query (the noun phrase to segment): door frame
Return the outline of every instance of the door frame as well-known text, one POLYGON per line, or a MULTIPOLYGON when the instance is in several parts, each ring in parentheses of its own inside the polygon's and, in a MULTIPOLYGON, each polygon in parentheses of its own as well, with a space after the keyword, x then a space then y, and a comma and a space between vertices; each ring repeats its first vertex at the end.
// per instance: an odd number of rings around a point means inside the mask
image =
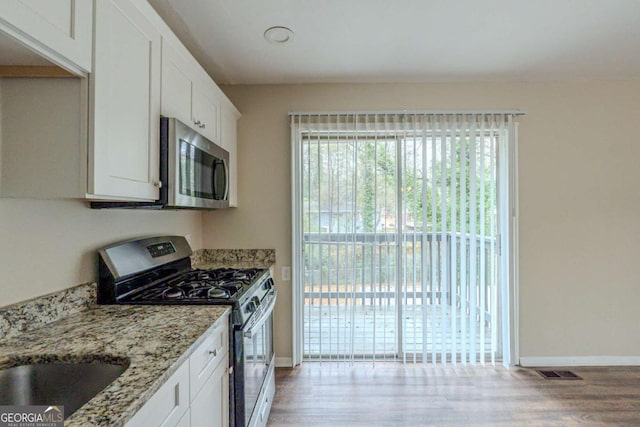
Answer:
MULTIPOLYGON (((502 313, 509 318, 509 344, 503 343, 502 362, 507 367, 519 364, 519 309, 520 305, 519 298, 519 208, 518 197, 519 193, 518 176, 518 122, 513 122, 513 116, 525 114, 521 111, 514 111, 507 117, 510 123, 506 156, 507 168, 505 172, 508 178, 506 190, 509 222, 506 228, 508 235, 503 241, 506 245, 507 256, 505 260, 507 264, 508 292, 508 304, 503 304, 502 313)), ((291 243, 292 253, 292 269, 291 280, 292 302, 292 337, 291 368, 303 363, 303 344, 304 334, 303 330, 304 296, 303 288, 299 285, 303 280, 303 259, 302 248, 303 220, 301 211, 302 201, 302 188, 301 184, 302 170, 302 148, 296 133, 300 129, 296 126, 295 118, 298 113, 290 113, 291 173, 291 195, 292 239, 291 243)))

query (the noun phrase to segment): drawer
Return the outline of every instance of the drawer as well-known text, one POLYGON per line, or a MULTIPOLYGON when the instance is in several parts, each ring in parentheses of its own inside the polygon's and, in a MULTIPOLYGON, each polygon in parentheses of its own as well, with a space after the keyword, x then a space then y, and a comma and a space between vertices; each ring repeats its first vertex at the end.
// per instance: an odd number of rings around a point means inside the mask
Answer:
POLYGON ((275 389, 275 373, 273 369, 268 374, 261 393, 256 404, 256 408, 249 423, 249 427, 266 427, 276 390, 275 389))
POLYGON ((174 427, 181 421, 189 406, 189 365, 186 361, 160 388, 134 416, 126 425, 126 427, 147 427, 151 426, 174 427))
POLYGON ((213 329, 203 342, 190 356, 189 363, 190 396, 191 402, 193 400, 209 377, 218 365, 229 353, 229 336, 228 325, 229 317, 228 313, 222 317, 213 325, 213 329))

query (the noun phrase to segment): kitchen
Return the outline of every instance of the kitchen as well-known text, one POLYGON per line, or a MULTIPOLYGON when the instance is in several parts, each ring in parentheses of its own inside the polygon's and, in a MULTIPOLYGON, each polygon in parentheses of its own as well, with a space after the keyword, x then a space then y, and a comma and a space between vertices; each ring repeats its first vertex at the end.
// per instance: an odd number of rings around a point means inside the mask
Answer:
MULTIPOLYGON (((599 144, 596 135, 609 135, 617 141, 628 141, 634 130, 638 82, 624 75, 598 81, 546 82, 476 82, 419 84, 305 85, 233 85, 222 87, 242 116, 239 132, 238 208, 204 213, 193 211, 91 210, 82 199, 6 197, 0 200, 2 247, 2 305, 11 304, 97 280, 96 250, 120 240, 149 235, 188 235, 192 248, 274 248, 277 255, 275 283, 281 290, 274 320, 278 330, 274 338, 278 365, 290 365, 292 336, 290 284, 280 278, 281 267, 290 265, 290 183, 289 130, 286 116, 289 111, 322 110, 374 109, 523 107, 529 112, 523 120, 521 139, 537 142, 521 146, 521 205, 525 206, 521 218, 522 255, 528 255, 522 269, 523 295, 529 302, 521 315, 521 351, 524 356, 558 357, 608 355, 610 363, 631 361, 639 351, 633 340, 625 339, 634 318, 636 264, 626 261, 636 242, 637 221, 628 213, 637 210, 636 199, 622 196, 634 193, 631 184, 638 175, 628 162, 639 154, 632 144, 623 143, 614 150, 599 144), (542 333, 563 322, 565 305, 555 301, 572 301, 572 312, 580 321, 566 325, 570 331, 555 337, 542 333), (568 260, 549 249, 541 235, 558 236, 550 246, 566 247, 575 256, 568 260), (558 223, 544 207, 544 200, 551 200, 566 216, 558 223), (586 170, 588 165, 599 170, 592 158, 605 159, 605 172, 596 179, 586 170), (601 306, 603 283, 612 283, 613 304, 601 306), (620 225, 601 233, 593 224, 606 223, 613 214, 620 225), (547 176, 539 177, 535 172, 537 162, 551 162, 547 176), (601 190, 600 203, 593 203, 586 190, 591 186, 601 190), (601 249, 588 251, 593 246, 585 231, 595 232, 601 249), (586 265, 576 277, 569 274, 571 265, 586 265), (274 225, 259 233, 267 217, 274 225), (600 313, 605 322, 593 320, 591 313, 600 313), (566 177, 566 165, 578 171, 566 177), (545 297, 550 294, 556 296, 550 307, 545 297), (570 124, 592 122, 588 128, 570 124), (555 152, 555 160, 548 160, 549 152, 555 152), (578 200, 573 188, 581 189, 578 200), (595 265, 612 266, 601 270, 595 265)), ((7 87, 2 79, 0 106, 3 110, 7 87)), ((6 169, 9 162, 3 157, 0 168, 6 169)), ((49 113, 56 110, 43 104, 49 113)))
POLYGON ((65 406, 65 425, 265 425, 273 392, 272 311, 276 301, 270 270, 276 260, 274 250, 202 251, 202 209, 238 207, 236 131, 237 110, 146 1, 12 2, 2 9, 2 163, 3 227, 3 242, 13 231, 38 238, 2 248, 3 284, 16 272, 33 287, 3 287, 2 405, 48 404, 65 406), (126 301, 132 290, 160 286, 157 276, 177 278, 174 270, 185 276, 160 295, 173 295, 177 286, 190 287, 188 294, 179 296, 181 307, 152 307, 165 302, 126 301), (25 261, 24 243, 45 251, 32 279, 10 259, 25 261), (48 212, 49 220, 28 219, 23 230, 10 210, 26 208, 30 213, 48 212), (124 304, 120 307, 88 309, 97 304, 124 304), (132 259, 147 261, 132 269, 132 259), (188 278, 204 267, 206 274, 188 278), (193 316, 198 325, 188 325, 193 316))

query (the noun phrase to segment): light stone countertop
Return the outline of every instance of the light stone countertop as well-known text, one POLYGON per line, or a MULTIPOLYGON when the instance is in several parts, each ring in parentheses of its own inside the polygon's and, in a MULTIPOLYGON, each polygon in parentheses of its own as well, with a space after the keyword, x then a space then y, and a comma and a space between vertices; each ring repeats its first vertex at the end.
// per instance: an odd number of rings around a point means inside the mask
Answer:
MULTIPOLYGON (((174 305, 96 305, 96 283, 88 283, 4 307, 0 307, 0 369, 25 364, 43 362, 89 362, 97 360, 116 363, 130 363, 124 373, 66 420, 65 427, 124 426, 149 399, 184 362, 212 330, 213 324, 229 310, 228 306, 174 305)), ((199 249, 191 257, 194 268, 271 268, 275 263, 275 249, 199 249)))
POLYGON ((96 360, 119 362, 128 361, 129 366, 124 373, 65 421, 66 427, 111 426, 123 426, 187 359, 190 355, 212 330, 213 324, 231 308, 226 306, 132 305, 99 306, 80 312, 10 338, 5 337, 0 345, 0 368, 35 362, 85 362, 96 360))
POLYGON ((194 252, 190 259, 194 268, 208 269, 219 268, 271 268, 276 263, 276 255, 274 249, 201 249, 194 252))

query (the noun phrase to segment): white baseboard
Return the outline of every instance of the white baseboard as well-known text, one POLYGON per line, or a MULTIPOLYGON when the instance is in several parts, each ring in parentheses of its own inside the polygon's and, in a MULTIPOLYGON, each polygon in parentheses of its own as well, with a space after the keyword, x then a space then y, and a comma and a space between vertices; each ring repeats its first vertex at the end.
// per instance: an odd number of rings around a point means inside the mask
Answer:
POLYGON ((278 367, 285 367, 290 368, 293 366, 292 359, 291 357, 275 357, 275 366, 278 367))
POLYGON ((640 366, 640 356, 569 356, 565 357, 520 357, 520 365, 524 367, 545 367, 568 366, 640 366))

